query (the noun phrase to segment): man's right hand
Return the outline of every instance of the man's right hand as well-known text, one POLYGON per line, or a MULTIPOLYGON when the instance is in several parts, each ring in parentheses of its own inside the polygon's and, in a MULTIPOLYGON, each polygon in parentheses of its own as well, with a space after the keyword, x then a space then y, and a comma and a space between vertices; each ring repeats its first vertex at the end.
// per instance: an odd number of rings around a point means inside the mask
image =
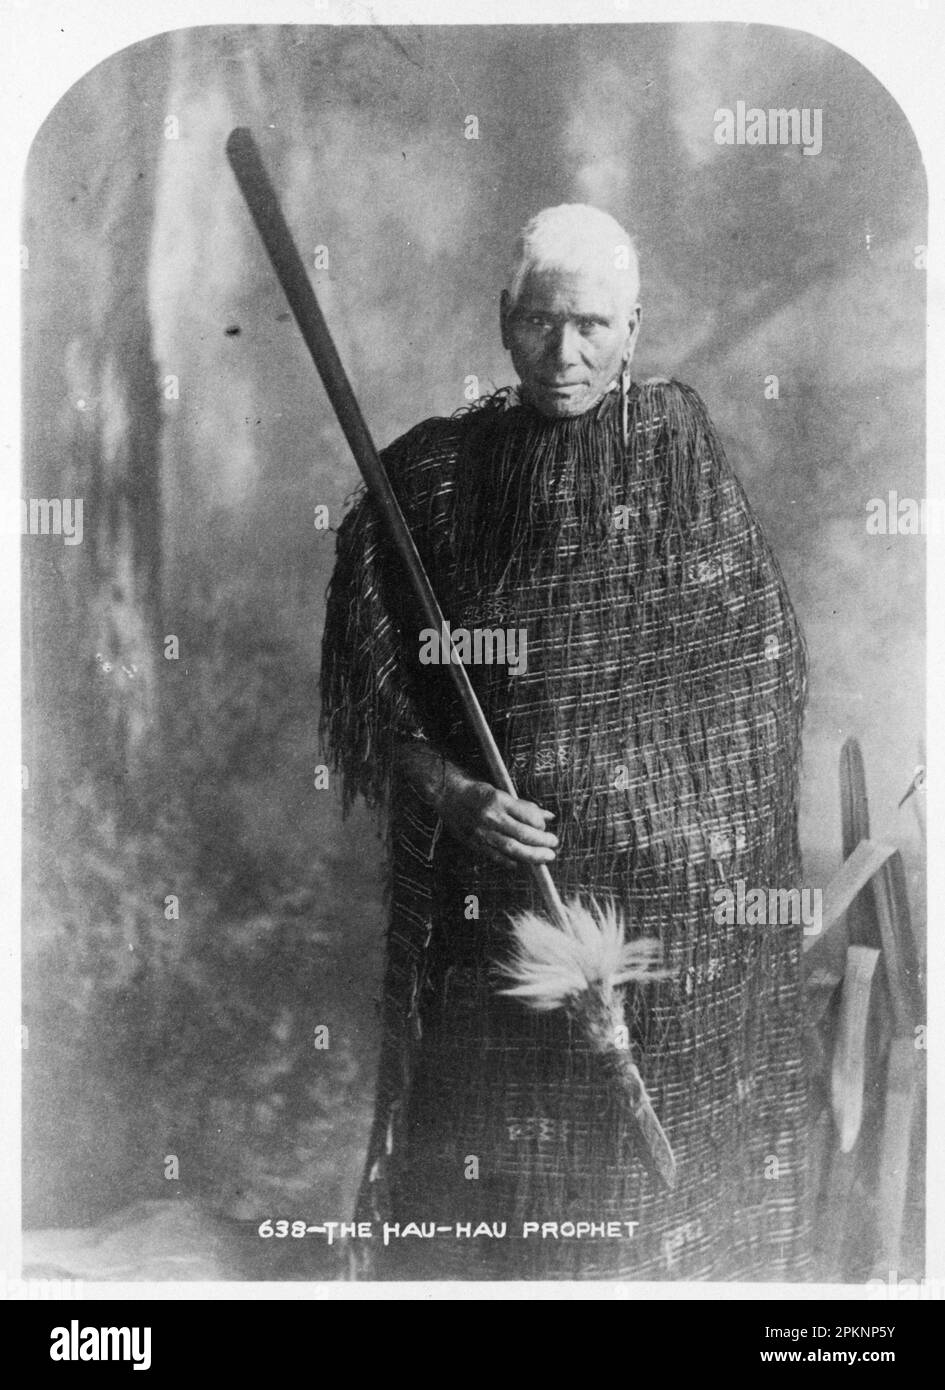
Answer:
POLYGON ((472 849, 498 862, 513 864, 534 864, 554 861, 558 839, 546 826, 553 813, 542 809, 534 803, 520 799, 483 782, 467 780, 463 786, 447 785, 438 807, 438 813, 453 836, 472 849))
POLYGON ((451 834, 472 851, 504 864, 532 864, 553 862, 558 840, 546 827, 553 813, 471 777, 423 740, 405 741, 399 747, 399 764, 424 800, 433 808, 451 834))

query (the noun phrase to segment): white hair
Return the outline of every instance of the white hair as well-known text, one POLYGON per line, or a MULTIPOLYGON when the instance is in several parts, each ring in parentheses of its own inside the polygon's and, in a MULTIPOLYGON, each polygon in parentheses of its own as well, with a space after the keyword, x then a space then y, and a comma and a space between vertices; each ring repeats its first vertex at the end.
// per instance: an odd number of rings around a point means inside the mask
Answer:
POLYGON ((507 286, 511 306, 515 307, 526 278, 530 272, 557 269, 572 271, 589 269, 607 274, 618 288, 628 311, 638 303, 640 282, 637 253, 632 239, 613 217, 599 209, 585 204, 563 204, 540 211, 524 227, 517 238, 507 286))

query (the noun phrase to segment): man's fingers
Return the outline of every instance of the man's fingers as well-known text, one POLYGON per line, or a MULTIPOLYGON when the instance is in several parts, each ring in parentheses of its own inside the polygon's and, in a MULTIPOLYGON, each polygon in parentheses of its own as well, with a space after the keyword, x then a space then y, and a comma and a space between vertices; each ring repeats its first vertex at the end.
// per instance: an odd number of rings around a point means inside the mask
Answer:
POLYGON ((533 828, 533 823, 526 823, 501 812, 493 814, 489 822, 489 828, 525 845, 538 846, 554 849, 558 843, 557 836, 543 828, 533 828))
POLYGON ((540 831, 546 831, 549 819, 553 818, 554 813, 543 809, 534 803, 516 798, 506 793, 500 793, 500 803, 502 810, 518 822, 528 825, 540 831))
POLYGON ((553 862, 555 856, 553 849, 540 845, 529 845, 493 829, 481 829, 479 837, 481 843, 504 859, 516 862, 537 863, 553 862))

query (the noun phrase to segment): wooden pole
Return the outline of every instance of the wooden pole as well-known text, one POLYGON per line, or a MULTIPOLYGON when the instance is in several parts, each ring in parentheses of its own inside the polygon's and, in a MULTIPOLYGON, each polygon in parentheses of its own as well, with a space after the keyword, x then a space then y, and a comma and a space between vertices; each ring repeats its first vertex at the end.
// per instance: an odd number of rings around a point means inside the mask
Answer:
MULTIPOLYGON (((227 139, 226 154, 280 283, 368 489, 380 511, 393 542, 403 562, 426 621, 438 632, 449 630, 391 484, 381 462, 329 330, 253 136, 247 128, 235 128, 227 139)), ((497 787, 516 797, 516 789, 463 664, 451 641, 449 670, 464 712, 497 787)), ((560 925, 565 908, 546 864, 534 864, 530 867, 547 910, 560 925)))

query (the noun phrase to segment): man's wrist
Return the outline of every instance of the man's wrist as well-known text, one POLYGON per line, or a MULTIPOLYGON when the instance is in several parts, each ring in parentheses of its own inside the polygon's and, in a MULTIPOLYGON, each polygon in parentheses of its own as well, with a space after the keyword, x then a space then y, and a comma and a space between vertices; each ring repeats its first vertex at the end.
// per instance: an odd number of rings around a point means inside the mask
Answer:
POLYGON ((451 797, 473 784, 474 780, 433 745, 423 740, 404 740, 399 744, 397 752, 397 765, 413 786, 424 802, 440 816, 451 797))

